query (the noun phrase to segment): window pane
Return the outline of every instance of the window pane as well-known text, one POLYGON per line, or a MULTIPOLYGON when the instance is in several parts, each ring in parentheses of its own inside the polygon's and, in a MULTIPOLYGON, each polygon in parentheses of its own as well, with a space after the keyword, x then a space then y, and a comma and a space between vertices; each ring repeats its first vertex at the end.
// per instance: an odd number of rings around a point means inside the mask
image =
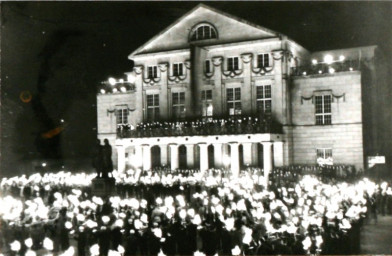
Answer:
POLYGON ((206 70, 205 68, 206 72, 206 73, 210 73, 211 72, 210 65, 210 61, 208 60, 206 60, 205 65, 206 70))
POLYGON ((323 124, 323 116, 321 115, 317 115, 316 118, 316 124, 320 125, 323 124))
POLYGON ((324 115, 324 124, 331 124, 331 115, 324 115))
POLYGON ((317 114, 320 113, 324 112, 323 111, 322 104, 322 96, 315 96, 315 109, 317 114))
POLYGON ((234 70, 239 70, 239 63, 238 65, 239 61, 239 59, 240 58, 236 57, 234 59, 234 70))
POLYGON ((235 100, 241 100, 241 89, 239 88, 235 88, 235 100))
POLYGON ((228 65, 227 69, 231 71, 233 70, 233 58, 228 58, 228 65))
POLYGON ((199 27, 197 30, 197 39, 200 40, 204 38, 203 35, 203 27, 199 27))
POLYGON ((204 37, 205 39, 209 39, 210 37, 210 27, 206 26, 202 27, 204 28, 204 37))
POLYGON ((264 64, 263 62, 264 67, 269 67, 269 55, 268 54, 264 54, 264 64))
POLYGON ((178 104, 179 100, 178 97, 178 93, 174 93, 173 92, 172 97, 173 104, 178 104))
POLYGON ((331 95, 324 95, 324 113, 331 113, 331 95))
POLYGON ((234 99, 233 90, 234 89, 227 89, 227 99, 228 101, 232 101, 234 99))
POLYGON ((266 100, 265 103, 265 112, 267 113, 271 113, 271 100, 266 100))
POLYGON ((269 85, 265 85, 267 86, 264 86, 265 93, 264 98, 271 98, 271 86, 269 85))
POLYGON ((207 90, 206 93, 206 99, 208 100, 212 100, 212 90, 207 90))
POLYGON ((180 94, 180 104, 184 104, 185 102, 185 94, 186 93, 182 92, 180 94))

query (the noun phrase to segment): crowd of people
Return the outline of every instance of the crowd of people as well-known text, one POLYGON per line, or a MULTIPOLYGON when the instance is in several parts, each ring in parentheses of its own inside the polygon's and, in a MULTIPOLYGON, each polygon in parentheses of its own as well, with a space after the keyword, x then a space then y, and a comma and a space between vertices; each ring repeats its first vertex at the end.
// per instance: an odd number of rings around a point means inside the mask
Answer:
POLYGON ((120 125, 117 132, 120 137, 152 137, 175 136, 207 135, 243 134, 250 133, 264 133, 273 131, 278 133, 280 128, 274 123, 268 115, 263 117, 241 117, 219 118, 212 118, 178 121, 160 121, 140 123, 135 127, 128 125, 120 125))
POLYGON ((365 178, 349 182, 338 181, 332 178, 306 174, 304 169, 300 173, 296 167, 282 169, 276 169, 271 173, 268 185, 260 168, 249 168, 235 178, 222 170, 212 169, 204 173, 194 170, 182 170, 170 171, 163 168, 149 171, 131 170, 124 173, 112 172, 116 180, 117 194, 101 198, 93 195, 90 187, 95 174, 59 172, 9 178, 3 178, 1 182, 0 215, 0 251, 6 255, 42 255, 49 255, 55 251, 59 255, 243 255, 285 254, 359 254, 359 230, 366 216, 376 221, 377 213, 392 214, 392 187, 386 182, 378 184, 365 178))

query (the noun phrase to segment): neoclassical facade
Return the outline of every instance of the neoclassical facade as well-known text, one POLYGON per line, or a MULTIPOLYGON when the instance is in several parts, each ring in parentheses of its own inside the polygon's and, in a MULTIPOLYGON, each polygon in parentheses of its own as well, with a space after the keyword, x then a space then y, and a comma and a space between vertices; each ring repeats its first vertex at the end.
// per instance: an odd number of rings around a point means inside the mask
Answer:
POLYGON ((234 174, 246 166, 258 166, 269 172, 274 166, 298 164, 314 165, 319 164, 353 165, 357 168, 364 168, 364 152, 363 92, 364 85, 372 83, 372 77, 365 72, 371 72, 376 46, 367 47, 311 52, 286 36, 204 5, 200 4, 153 38, 130 54, 128 58, 134 61, 134 69, 123 79, 113 79, 102 85, 97 95, 98 139, 107 139, 114 146, 113 157, 118 169, 137 168, 147 170, 157 166, 168 166, 172 169, 183 168, 196 168, 203 171, 209 168, 229 168, 234 174))

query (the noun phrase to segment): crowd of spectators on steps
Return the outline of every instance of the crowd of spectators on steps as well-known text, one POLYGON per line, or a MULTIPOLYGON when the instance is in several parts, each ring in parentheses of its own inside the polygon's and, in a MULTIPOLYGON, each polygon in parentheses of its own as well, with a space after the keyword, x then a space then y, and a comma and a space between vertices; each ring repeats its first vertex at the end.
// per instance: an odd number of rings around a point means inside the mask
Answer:
POLYGON ((0 216, 1 223, 0 236, 0 251, 6 255, 43 255, 54 252, 64 255, 221 255, 308 254, 359 254, 360 228, 364 221, 376 221, 377 214, 392 214, 392 192, 390 184, 386 182, 376 183, 365 178, 347 181, 307 173, 306 168, 290 167, 277 169, 271 172, 268 185, 260 168, 248 168, 235 177, 222 170, 212 169, 202 173, 197 170, 178 170, 172 171, 162 168, 147 171, 131 170, 124 173, 113 172, 117 186, 117 194, 103 198, 92 195, 90 187, 94 174, 48 173, 42 176, 38 174, 3 179, 1 183, 0 216))

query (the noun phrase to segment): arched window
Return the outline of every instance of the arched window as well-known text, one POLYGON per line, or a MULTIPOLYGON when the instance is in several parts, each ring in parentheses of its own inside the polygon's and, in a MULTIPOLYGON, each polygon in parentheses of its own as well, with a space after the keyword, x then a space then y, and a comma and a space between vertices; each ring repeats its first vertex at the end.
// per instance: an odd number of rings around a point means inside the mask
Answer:
POLYGON ((200 24, 199 24, 194 27, 191 32, 190 41, 195 41, 200 40, 217 38, 217 34, 216 30, 212 25, 204 23, 200 24))

